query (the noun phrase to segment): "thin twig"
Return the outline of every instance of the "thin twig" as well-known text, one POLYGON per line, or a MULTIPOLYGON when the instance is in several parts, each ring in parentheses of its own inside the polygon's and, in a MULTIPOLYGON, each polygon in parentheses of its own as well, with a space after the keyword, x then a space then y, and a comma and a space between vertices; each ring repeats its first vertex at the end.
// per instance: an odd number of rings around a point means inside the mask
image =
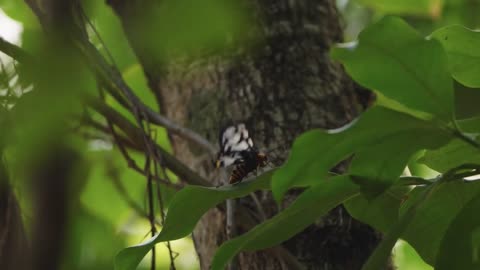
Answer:
POLYGON ((147 212, 130 197, 124 186, 121 182, 118 176, 118 174, 112 167, 108 172, 109 177, 112 181, 113 184, 117 191, 127 204, 133 209, 141 216, 149 220, 149 216, 147 212))
POLYGON ((202 136, 190 129, 184 127, 178 124, 156 112, 146 105, 135 95, 133 91, 124 81, 120 72, 109 65, 95 47, 90 43, 86 41, 84 52, 93 67, 95 71, 102 81, 107 90, 112 96, 118 100, 120 104, 125 105, 125 100, 119 98, 118 94, 113 94, 118 91, 124 95, 131 104, 129 109, 142 111, 145 114, 146 120, 154 124, 165 127, 168 131, 192 142, 206 150, 211 154, 216 154, 216 148, 207 140, 202 136))
MULTIPOLYGON (((141 130, 134 125, 122 115, 104 103, 97 100, 92 100, 87 104, 103 116, 108 118, 128 136, 130 140, 134 142, 143 141, 141 130)), ((193 185, 210 186, 212 185, 205 179, 193 171, 165 150, 156 144, 154 144, 155 148, 162 156, 166 166, 173 172, 186 182, 193 185)), ((139 145, 143 150, 146 146, 139 145)))
POLYGON ((260 201, 254 192, 253 191, 250 195, 252 199, 255 204, 260 215, 261 220, 262 222, 266 220, 267 218, 267 216, 260 201))
MULTIPOLYGON (((149 212, 149 217, 151 229, 151 236, 154 237, 156 233, 155 220, 154 206, 153 199, 153 188, 150 165, 151 167, 151 161, 150 157, 146 154, 145 168, 144 170, 147 175, 147 189, 148 197, 147 195, 149 212)), ((152 254, 151 257, 151 270, 155 270, 156 260, 156 245, 153 245, 151 249, 152 254)))
MULTIPOLYGON (((163 126, 169 131, 186 139, 207 150, 211 154, 215 154, 216 148, 207 140, 197 133, 180 125, 157 113, 147 106, 136 97, 133 92, 123 80, 118 71, 112 71, 110 67, 92 44, 88 43, 90 53, 86 55, 89 58, 91 63, 96 64, 96 72, 104 82, 104 87, 118 102, 124 106, 128 105, 127 101, 118 94, 117 90, 121 89, 132 94, 131 96, 140 108, 145 111, 146 116, 151 123, 163 126), (111 80, 109 76, 113 76, 111 80)), ((23 51, 23 49, 0 38, 0 50, 13 58, 19 62, 25 62, 32 61, 32 57, 23 51)), ((201 185, 211 185, 207 180, 202 183, 194 183, 201 185)), ((167 166, 171 165, 170 162, 167 166)))
MULTIPOLYGON (((91 127, 100 132, 113 138, 114 139, 114 140, 118 140, 117 145, 120 143, 122 145, 134 150, 138 151, 142 151, 142 149, 136 144, 132 142, 127 138, 122 135, 119 134, 114 131, 112 131, 116 133, 116 139, 112 137, 114 137, 110 128, 90 118, 82 118, 81 123, 86 124, 91 127)), ((127 163, 129 163, 129 160, 127 160, 127 163)))
MULTIPOLYGON (((160 211, 162 226, 164 226, 165 222, 165 216, 163 199, 160 188, 160 185, 157 185, 157 196, 158 198, 160 211)), ((176 269, 174 261, 175 259, 175 255, 174 257, 170 241, 167 241, 166 244, 168 250, 170 261, 170 270, 174 270, 176 269)), ((154 174, 158 177, 159 174, 158 170, 158 166, 161 164, 154 164, 154 174)), ((165 168, 162 167, 163 171, 166 176, 165 168)))
MULTIPOLYGON (((88 117, 83 120, 95 127, 102 128, 99 130, 106 132, 112 136, 122 155, 127 163, 128 167, 141 174, 147 177, 151 177, 145 173, 145 171, 141 169, 129 154, 124 145, 134 145, 134 149, 138 150, 143 151, 142 147, 132 143, 132 141, 122 137, 116 132, 111 119, 106 117, 108 127, 103 127, 103 125, 97 123, 88 117), (129 144, 124 144, 125 140, 129 144)), ((153 178, 158 182, 170 186, 178 190, 182 188, 182 185, 175 184, 165 180, 158 177, 153 178)), ((100 88, 100 96, 103 97, 103 95, 100 88)))

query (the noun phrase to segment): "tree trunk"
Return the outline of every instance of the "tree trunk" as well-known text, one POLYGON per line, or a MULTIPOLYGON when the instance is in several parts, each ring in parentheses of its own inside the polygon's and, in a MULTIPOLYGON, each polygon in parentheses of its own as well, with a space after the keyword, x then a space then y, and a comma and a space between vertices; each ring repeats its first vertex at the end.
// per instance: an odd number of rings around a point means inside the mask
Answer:
MULTIPOLYGON (((168 64, 154 57, 154 49, 145 45, 155 34, 155 29, 148 28, 144 14, 150 1, 109 0, 108 2, 119 16, 130 43, 140 61, 163 114, 177 122, 201 133, 211 141, 216 142, 220 126, 230 121, 244 121, 251 126, 256 144, 276 160, 284 161, 295 138, 304 131, 317 127, 328 128, 340 127, 354 118, 364 109, 369 98, 369 93, 360 92, 339 64, 332 62, 328 54, 331 44, 342 41, 342 32, 338 13, 333 0, 312 1, 300 0, 245 0, 251 14, 255 14, 263 44, 258 45, 255 50, 244 50, 236 55, 208 56, 202 62, 186 61, 168 64), (137 29, 146 29, 143 33, 137 29)), ((380 234, 353 219, 340 207, 335 209, 327 216, 282 245, 301 263, 309 269, 321 269, 337 270, 360 269, 380 239, 380 234)), ((212 208, 196 226, 193 236, 202 269, 208 269, 214 254, 219 245, 227 240, 224 213, 212 208)), ((213 170, 209 158, 180 138, 170 136, 177 157, 217 185, 219 178, 213 170)), ((288 269, 282 257, 271 250, 240 254, 236 263, 239 269, 288 269)), ((269 193, 257 193, 268 218, 276 214, 276 206, 269 193)), ((238 204, 255 209, 249 197, 238 200, 238 204)), ((298 191, 290 193, 282 207, 286 207, 295 197, 298 191)), ((237 230, 241 233, 245 232, 245 227, 237 222, 237 230)), ((260 216, 252 210, 253 217, 260 216)))
POLYGON ((0 240, 0 269, 10 270, 11 269, 26 269, 24 264, 25 260, 19 262, 18 258, 28 258, 28 252, 27 241, 19 205, 17 199, 9 182, 5 167, 2 160, 0 160, 0 240))

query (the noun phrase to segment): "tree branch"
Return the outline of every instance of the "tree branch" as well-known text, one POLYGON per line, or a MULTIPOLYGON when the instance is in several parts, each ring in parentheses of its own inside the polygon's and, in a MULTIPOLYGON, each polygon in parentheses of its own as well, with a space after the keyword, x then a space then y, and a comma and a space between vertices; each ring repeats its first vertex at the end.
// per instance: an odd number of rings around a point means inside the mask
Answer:
MULTIPOLYGON (((84 53, 93 67, 96 73, 104 84, 105 88, 118 102, 124 106, 125 106, 129 103, 119 97, 118 92, 119 92, 126 96, 129 102, 131 102, 134 107, 145 113, 146 120, 153 124, 159 125, 165 128, 170 132, 190 141, 191 142, 201 147, 213 155, 216 153, 216 148, 207 140, 204 137, 190 129, 184 127, 156 112, 146 105, 137 97, 133 91, 125 82, 117 69, 109 65, 102 55, 98 51, 89 41, 84 41, 84 53)), ((135 108, 127 108, 131 110, 135 108)))
MULTIPOLYGON (((138 145, 138 142, 143 141, 141 130, 133 125, 132 123, 117 112, 103 103, 92 99, 89 105, 105 117, 108 117, 112 122, 123 130, 130 138, 133 142, 137 142, 137 146, 141 149, 145 150, 145 145, 138 145)), ((205 186, 212 186, 209 182, 191 170, 162 148, 155 143, 155 150, 159 152, 165 159, 166 166, 189 184, 205 186)), ((191 140, 199 142, 197 144, 209 150, 210 153, 215 152, 214 147, 205 139, 191 130, 182 127, 156 113, 145 105, 132 93, 133 99, 138 101, 142 107, 148 108, 147 115, 157 115, 153 118, 156 119, 153 123, 164 121, 174 130, 179 134, 189 134, 190 138, 197 138, 191 140)), ((19 62, 27 62, 32 60, 31 56, 26 53, 23 49, 0 38, 0 50, 13 58, 19 62)), ((106 85, 110 90, 117 89, 117 87, 123 87, 126 91, 131 92, 131 90, 120 77, 116 81, 106 85)), ((108 74, 113 73, 107 66, 98 71, 103 79, 108 79, 108 74)), ((103 65, 109 66, 102 57, 99 61, 103 65)), ((167 130, 170 129, 166 126, 167 130)))
POLYGON ((0 51, 4 53, 9 56, 15 60, 19 62, 26 62, 30 60, 31 56, 22 49, 16 45, 11 43, 0 37, 0 51))
MULTIPOLYGON (((88 105, 105 117, 118 127, 134 142, 142 149, 146 151, 146 145, 137 143, 144 140, 141 130, 132 124, 129 120, 107 105, 97 100, 90 100, 88 105)), ((162 156, 166 166, 182 179, 189 184, 205 186, 211 186, 211 184, 205 179, 197 174, 157 144, 153 143, 157 152, 162 156)))
MULTIPOLYGON (((89 41, 84 41, 85 48, 83 51, 97 75, 102 81, 107 91, 123 106, 130 110, 128 102, 118 92, 122 93, 140 110, 144 112, 147 119, 150 123, 164 127, 170 132, 179 136, 201 147, 213 155, 216 153, 216 148, 207 140, 204 137, 190 129, 184 127, 156 112, 146 105, 135 95, 133 91, 124 81, 119 71, 111 67, 98 51, 89 41)), ((21 48, 1 38, 0 39, 0 51, 6 54, 19 62, 24 62, 31 61, 32 57, 21 48)))

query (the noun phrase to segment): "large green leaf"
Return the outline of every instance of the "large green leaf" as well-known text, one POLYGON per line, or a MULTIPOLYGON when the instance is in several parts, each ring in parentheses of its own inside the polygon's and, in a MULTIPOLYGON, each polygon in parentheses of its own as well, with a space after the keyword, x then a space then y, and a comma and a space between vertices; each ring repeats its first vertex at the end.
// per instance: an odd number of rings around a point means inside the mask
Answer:
POLYGON ((404 199, 406 199, 407 194, 410 190, 410 187, 400 186, 393 186, 380 195, 372 199, 366 198, 368 197, 362 194, 345 202, 344 205, 351 216, 385 233, 394 223, 398 221, 399 213, 399 209, 404 199))
POLYGON ((468 29, 461 26, 456 25, 454 26, 449 26, 438 30, 432 33, 432 37, 440 41, 448 55, 449 66, 453 77, 464 85, 471 87, 480 87, 480 32, 468 29))
POLYGON ((436 150, 426 151, 425 155, 419 159, 419 163, 420 162, 437 171, 442 173, 466 163, 480 164, 480 149, 474 147, 459 139, 455 139, 446 145, 436 150))
POLYGON ((480 269, 480 215, 478 215, 480 207, 480 195, 478 192, 475 197, 466 204, 453 221, 446 232, 440 247, 435 265, 435 269, 440 270, 444 270, 457 269, 461 270, 480 269))
MULTIPOLYGON (((454 181, 452 182, 447 182, 437 185, 433 188, 424 202, 416 210, 417 213, 405 230, 401 237, 412 245, 422 258, 422 259, 433 266, 437 259, 440 246, 450 224, 471 199, 480 192, 480 182, 476 181, 472 182, 454 181)), ((414 203, 419 194, 423 192, 426 187, 416 187, 409 195, 410 198, 403 204, 400 210, 401 214, 406 212, 414 203)))
POLYGON ((186 236, 191 233, 201 216, 213 207, 225 200, 231 198, 243 197, 254 191, 269 188, 271 177, 273 172, 268 172, 251 181, 245 181, 234 186, 214 187, 210 188, 197 186, 188 186, 176 193, 170 204, 163 229, 160 233, 142 244, 124 249, 116 256, 115 265, 115 270, 128 270, 135 269, 142 259, 156 243, 179 239, 186 236))
POLYGON ((384 0, 357 0, 362 4, 372 8, 379 12, 402 15, 412 15, 425 16, 437 18, 441 14, 443 2, 442 0, 404 0, 400 1, 384 0))
POLYGON ((457 123, 462 131, 468 133, 480 133, 480 117, 474 117, 470 118, 457 121, 457 123))
MULTIPOLYGON (((444 137, 444 132, 437 128, 430 122, 417 119, 406 114, 381 107, 373 107, 364 113, 353 123, 341 129, 327 131, 318 129, 307 132, 298 138, 294 144, 289 158, 285 165, 276 172, 272 184, 272 188, 275 198, 279 201, 285 192, 293 186, 306 186, 318 183, 327 176, 329 169, 353 153, 369 148, 383 140, 391 138, 393 143, 396 135, 405 132, 413 134, 423 138, 425 132, 431 136, 431 144, 421 140, 425 145, 417 145, 413 142, 407 141, 420 148, 428 147, 441 142, 442 140, 437 141, 439 136, 444 137)), ((381 147, 371 149, 379 154, 383 152, 381 147)), ((365 160, 369 163, 373 159, 367 155, 365 160)), ((402 147, 406 141, 402 140, 400 145, 392 148, 402 147)), ((381 155, 390 154, 387 150, 381 155)), ((358 167, 361 176, 364 172, 358 167)), ((397 164, 395 169, 401 168, 397 164)), ((376 170, 372 174, 376 176, 376 170)), ((369 172, 366 176, 372 176, 369 172)), ((369 165, 368 169, 373 168, 369 165)))
POLYGON ((411 207, 409 207, 403 215, 399 218, 398 222, 394 223, 389 229, 380 243, 369 258, 362 268, 362 270, 371 270, 382 269, 387 265, 389 257, 391 256, 391 252, 395 244, 401 235, 412 221, 418 215, 417 209, 422 206, 435 187, 435 185, 431 185, 426 188, 422 190, 417 196, 411 199, 411 207))
MULTIPOLYGON (((439 149, 426 151, 423 156, 418 159, 418 162, 422 163, 437 171, 442 173, 466 163, 480 164, 480 149, 477 148, 459 139, 454 139, 439 149)), ((478 141, 478 134, 480 134, 480 118, 478 117, 456 121, 461 130, 472 137, 476 136, 478 141)))
POLYGON ((388 262, 388 258, 391 256, 391 252, 395 244, 400 236, 416 213, 414 212, 415 207, 412 207, 397 223, 393 224, 389 230, 384 236, 381 242, 376 248, 362 268, 362 270, 372 270, 383 269, 387 266, 388 262))
POLYGON ((391 185, 402 173, 412 155, 422 149, 435 149, 447 143, 452 136, 450 134, 441 132, 438 128, 428 127, 423 128, 418 128, 402 131, 380 138, 372 143, 369 147, 357 152, 349 168, 349 174, 361 184, 363 193, 372 196, 379 194, 391 185))
POLYGON ((21 23, 24 28, 39 28, 40 26, 35 16, 32 11, 27 4, 26 1, 8 0, 0 0, 0 8, 6 15, 15 20, 21 23))
POLYGON ((303 193, 286 209, 272 218, 263 223, 258 225, 248 232, 225 243, 217 250, 212 262, 212 270, 223 270, 228 262, 237 253, 243 251, 253 251, 267 248, 279 244, 288 239, 302 230, 321 216, 327 213, 331 209, 346 200, 358 194, 359 188, 351 180, 348 176, 337 176, 308 189, 303 193))
POLYGON ((453 87, 452 80, 448 72, 447 58, 439 41, 423 39, 415 30, 399 19, 391 17, 387 17, 369 27, 360 34, 358 43, 353 46, 338 46, 332 50, 332 56, 342 62, 350 75, 358 82, 368 88, 381 93, 387 97, 396 101, 412 109, 422 111, 430 114, 445 121, 451 120, 453 113, 453 87))

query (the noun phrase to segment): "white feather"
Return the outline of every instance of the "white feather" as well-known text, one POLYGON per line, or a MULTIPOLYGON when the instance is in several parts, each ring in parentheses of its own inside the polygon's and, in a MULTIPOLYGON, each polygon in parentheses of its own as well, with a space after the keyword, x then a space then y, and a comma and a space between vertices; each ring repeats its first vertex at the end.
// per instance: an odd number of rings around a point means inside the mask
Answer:
POLYGON ((242 158, 240 154, 241 153, 235 153, 232 155, 225 155, 220 157, 219 160, 221 162, 222 162, 223 167, 227 167, 234 164, 234 163, 242 158))

